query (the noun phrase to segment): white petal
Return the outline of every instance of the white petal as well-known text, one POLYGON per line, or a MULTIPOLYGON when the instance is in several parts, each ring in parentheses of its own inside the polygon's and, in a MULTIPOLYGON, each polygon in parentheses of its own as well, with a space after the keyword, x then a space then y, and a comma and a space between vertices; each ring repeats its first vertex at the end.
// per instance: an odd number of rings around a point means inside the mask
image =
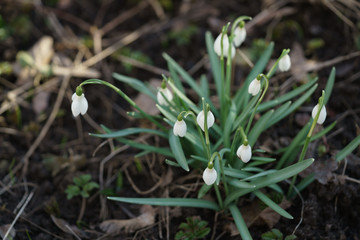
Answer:
POLYGON ((203 173, 203 178, 204 182, 208 185, 211 185, 216 181, 217 177, 217 173, 215 169, 213 167, 212 169, 206 168, 203 173))
POLYGON ((177 120, 174 125, 173 132, 175 136, 184 137, 187 131, 187 126, 184 120, 178 121, 180 120, 177 120))
POLYGON ((76 91, 72 96, 72 102, 76 96, 77 96, 76 91))
POLYGON ((241 145, 237 150, 237 156, 245 163, 247 163, 251 158, 252 154, 250 145, 244 146, 245 145, 241 145))
POLYGON ((282 57, 279 61, 279 70, 282 72, 288 71, 289 70, 291 66, 291 62, 290 58, 288 54, 286 54, 286 55, 282 57))
MULTIPOLYGON (((317 123, 319 124, 323 124, 326 118, 327 113, 326 110, 325 106, 323 106, 320 112, 320 113, 317 123)), ((312 113, 312 117, 314 120, 318 111, 319 105, 320 104, 318 104, 313 108, 312 113)))
POLYGON ((158 93, 157 94, 157 100, 160 105, 163 105, 168 106, 168 103, 164 97, 165 96, 169 102, 172 101, 173 97, 173 96, 171 92, 168 88, 162 89, 163 88, 159 89, 158 93))
POLYGON ((246 37, 246 30, 243 26, 243 28, 237 27, 234 31, 234 37, 233 42, 236 47, 239 47, 244 41, 246 37))
POLYGON ((254 96, 258 94, 260 90, 261 84, 261 82, 255 78, 250 84, 248 90, 249 94, 252 94, 254 96))
POLYGON ((80 103, 78 97, 79 96, 75 96, 73 102, 72 100, 71 108, 73 116, 76 117, 80 114, 80 103))
MULTIPOLYGON (((213 114, 210 110, 207 114, 207 125, 208 129, 213 126, 213 125, 215 121, 215 119, 213 114)), ((201 129, 204 131, 204 112, 202 111, 198 114, 197 118, 197 122, 201 129)))
POLYGON ((80 103, 80 107, 79 105, 80 112, 82 115, 86 114, 86 113, 88 109, 88 104, 87 100, 84 95, 83 93, 80 97, 79 101, 80 103))
MULTIPOLYGON (((214 50, 216 54, 220 57, 221 57, 221 40, 222 34, 220 33, 216 39, 214 43, 214 50)), ((223 53, 224 57, 227 57, 229 48, 229 42, 227 34, 226 33, 223 37, 223 53)))

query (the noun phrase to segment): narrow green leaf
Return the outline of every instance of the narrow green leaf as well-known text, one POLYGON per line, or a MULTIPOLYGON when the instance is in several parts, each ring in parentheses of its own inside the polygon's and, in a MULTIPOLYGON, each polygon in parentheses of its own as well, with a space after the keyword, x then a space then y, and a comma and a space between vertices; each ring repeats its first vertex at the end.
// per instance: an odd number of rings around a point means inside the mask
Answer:
POLYGON ((313 182, 315 179, 315 173, 311 173, 300 181, 296 186, 297 191, 293 190, 292 192, 289 196, 289 199, 293 199, 298 193, 296 192, 300 192, 313 182))
POLYGON ((245 222, 238 208, 235 204, 231 204, 230 206, 229 204, 229 209, 233 217, 238 230, 243 240, 252 240, 252 238, 245 222))
POLYGON ((224 126, 223 136, 224 142, 225 147, 229 148, 231 143, 230 142, 230 136, 233 124, 236 117, 236 106, 234 102, 232 100, 231 103, 231 107, 227 117, 226 122, 224 126))
POLYGON ((212 187, 212 185, 203 184, 203 185, 200 189, 198 193, 198 197, 197 195, 198 199, 199 199, 203 198, 206 194, 212 187))
POLYGON ((251 174, 247 172, 240 170, 232 168, 229 168, 225 167, 224 170, 225 175, 227 176, 234 177, 240 179, 246 178, 250 176, 251 176, 251 174))
POLYGON ((165 117, 169 120, 171 121, 169 122, 175 123, 177 121, 177 117, 173 112, 169 111, 170 109, 168 107, 159 105, 160 104, 156 104, 156 106, 165 117))
POLYGON ((325 105, 326 105, 331 95, 335 80, 336 71, 335 67, 333 67, 330 74, 328 79, 327 82, 325 89, 324 104, 325 105))
POLYGON ((275 124, 285 117, 286 116, 285 114, 290 105, 291 105, 291 101, 288 101, 275 110, 275 111, 272 117, 268 123, 266 125, 266 129, 275 124))
MULTIPOLYGON (((233 131, 238 128, 238 127, 242 125, 243 121, 250 116, 251 112, 251 111, 260 97, 260 94, 258 94, 258 95, 252 98, 246 107, 236 119, 233 124, 233 126, 232 131, 233 131)), ((237 104, 236 102, 235 104, 237 104)))
POLYGON ((185 92, 185 90, 179 77, 173 66, 173 65, 168 62, 168 68, 170 72, 171 76, 171 78, 174 82, 175 86, 182 92, 185 92))
POLYGON ((201 74, 200 81, 200 89, 201 89, 203 94, 201 95, 205 98, 209 98, 210 91, 209 88, 208 80, 204 74, 202 76, 201 74))
MULTIPOLYGON (((171 152, 169 148, 165 147, 158 147, 145 144, 143 144, 124 138, 116 138, 116 140, 122 143, 130 146, 135 148, 143 150, 157 153, 170 157, 174 157, 173 153, 171 152)), ((171 132, 173 131, 168 131, 171 132)))
POLYGON ((274 110, 270 110, 262 116, 256 123, 252 128, 248 136, 248 139, 250 146, 254 147, 253 146, 260 135, 265 129, 267 123, 273 114, 274 112, 274 110))
POLYGON ((117 80, 127 84, 136 90, 147 95, 153 99, 156 103, 156 95, 150 90, 148 86, 147 86, 141 81, 137 79, 133 78, 123 75, 117 73, 113 73, 113 77, 117 80))
POLYGON ((185 198, 136 198, 114 197, 108 197, 109 201, 110 200, 135 204, 143 204, 159 206, 172 206, 187 207, 206 208, 218 211, 220 210, 219 206, 215 203, 211 201, 201 199, 185 198))
POLYGON ((172 82, 168 82, 168 83, 171 87, 172 89, 188 106, 190 108, 195 112, 197 113, 200 112, 200 108, 195 105, 188 97, 175 86, 172 82))
POLYGON ((189 169, 188 164, 183 151, 179 138, 173 134, 173 131, 169 131, 169 142, 171 150, 172 151, 175 158, 178 163, 185 171, 189 171, 189 169))
POLYGON ((229 181, 229 184, 238 188, 249 188, 254 189, 256 186, 250 183, 244 181, 236 180, 238 179, 233 179, 229 181))
POLYGON ((358 147, 360 144, 360 135, 354 139, 344 148, 336 154, 336 161, 339 162, 342 160, 358 147))
POLYGON ((167 134, 161 131, 153 129, 143 128, 129 128, 121 130, 117 131, 114 131, 110 133, 102 134, 89 133, 90 136, 93 136, 103 138, 109 138, 124 137, 130 135, 142 133, 147 133, 157 135, 162 137, 167 138, 167 134))
POLYGON ((293 219, 293 217, 286 211, 277 204, 264 194, 261 191, 257 190, 253 192, 257 197, 269 207, 282 216, 289 219, 293 219))
POLYGON ((256 188, 254 189, 241 189, 233 192, 229 194, 225 200, 225 206, 228 206, 230 204, 239 197, 244 195, 257 189, 259 189, 284 180, 297 174, 305 169, 309 166, 314 162, 314 159, 308 159, 277 171, 269 174, 266 176, 260 177, 250 182, 256 186, 256 188))

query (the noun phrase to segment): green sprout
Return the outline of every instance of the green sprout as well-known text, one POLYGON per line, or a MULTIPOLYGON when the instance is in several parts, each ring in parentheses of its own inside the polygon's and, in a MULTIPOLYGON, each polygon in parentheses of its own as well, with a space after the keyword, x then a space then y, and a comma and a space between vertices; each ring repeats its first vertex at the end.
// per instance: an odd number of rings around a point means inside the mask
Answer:
POLYGON ((89 174, 84 174, 76 178, 75 176, 73 179, 74 184, 68 185, 65 191, 67 195, 67 199, 71 199, 74 197, 78 196, 82 196, 83 198, 87 198, 89 197, 89 193, 91 190, 99 188, 99 186, 96 182, 90 181, 91 179, 91 175, 89 174))
POLYGON ((178 240, 193 240, 206 238, 204 237, 209 234, 210 230, 210 228, 206 227, 208 223, 209 222, 205 221, 195 218, 191 217, 187 217, 185 222, 181 223, 179 227, 180 231, 176 233, 175 239, 178 240))
POLYGON ((294 234, 289 235, 284 238, 283 235, 283 233, 279 230, 274 228, 272 230, 265 233, 261 235, 262 240, 293 240, 297 238, 294 234))

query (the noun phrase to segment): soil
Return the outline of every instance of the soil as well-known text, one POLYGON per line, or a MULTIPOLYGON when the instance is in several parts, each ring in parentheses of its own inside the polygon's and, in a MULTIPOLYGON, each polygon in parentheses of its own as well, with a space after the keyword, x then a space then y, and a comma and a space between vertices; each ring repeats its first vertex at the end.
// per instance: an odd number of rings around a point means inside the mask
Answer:
MULTIPOLYGON (((144 157, 135 157, 138 151, 123 146, 112 140, 100 139, 87 134, 100 131, 100 123, 114 130, 150 124, 130 117, 125 113, 132 109, 107 87, 87 86, 85 91, 89 104, 88 115, 74 119, 70 110, 71 96, 77 85, 92 75, 66 77, 54 74, 40 78, 30 71, 21 73, 15 59, 21 59, 20 51, 29 51, 43 36, 49 36, 53 41, 54 60, 68 66, 77 61, 88 61, 115 46, 114 51, 88 65, 100 78, 113 83, 135 99, 138 92, 112 79, 111 73, 116 72, 146 81, 159 80, 168 67, 161 54, 166 52, 197 79, 202 74, 211 75, 206 57, 205 34, 208 30, 216 37, 223 25, 243 14, 254 18, 248 25, 248 33, 244 46, 244 53, 254 56, 264 42, 275 41, 274 59, 284 48, 297 49, 292 56, 300 72, 292 72, 294 84, 302 82, 303 72, 310 68, 309 75, 319 75, 319 91, 295 114, 284 120, 269 131, 274 146, 287 145, 302 126, 302 117, 306 118, 325 85, 332 66, 337 68, 334 90, 327 106, 328 116, 325 126, 337 120, 337 126, 327 135, 311 146, 318 162, 326 164, 334 163, 335 154, 359 134, 360 48, 360 5, 356 2, 339 0, 335 1, 235 1, 198 0, 188 1, 156 0, 102 1, 66 0, 22 1, 3 0, 0 9, 0 69, 4 69, 5 61, 13 66, 13 71, 0 74, 1 113, 0 118, 0 233, 4 234, 9 224, 14 223, 15 239, 139 239, 174 239, 179 225, 190 215, 207 221, 212 232, 204 239, 242 239, 228 230, 231 219, 228 215, 203 209, 158 207, 151 210, 155 222, 133 231, 131 227, 122 229, 114 236, 106 235, 99 225, 106 219, 132 219, 146 212, 140 205, 126 204, 105 200, 107 194, 136 197, 195 197, 202 183, 200 171, 187 173, 167 165, 163 156, 151 154, 144 157), (92 192, 86 202, 83 218, 78 221, 82 200, 81 196, 67 200, 65 190, 73 178, 83 174, 90 174, 95 182, 102 184, 106 190, 92 192), (130 69, 125 50, 134 56, 140 54, 146 67, 134 63, 130 69), (316 149, 326 147, 321 153, 316 149), (117 43, 125 38, 125 42, 117 43)), ((334 168, 313 168, 317 172, 325 171, 326 179, 314 182, 301 192, 302 198, 295 197, 287 211, 294 216, 294 221, 282 218, 271 226, 280 230, 285 236, 294 233, 300 239, 360 239, 360 187, 359 148, 350 155, 334 168)), ((269 224, 251 225, 250 231, 254 239, 261 239, 261 234, 270 230, 269 224)), ((150 145, 166 145, 156 137, 145 135, 137 140, 150 145)), ((235 72, 236 79, 243 79, 250 69, 245 65, 240 65, 235 72)), ((274 80, 273 86, 279 86, 289 80, 290 75, 284 74, 274 80)), ((253 196, 248 195, 239 203, 245 208, 251 203, 253 196)), ((50 50, 44 52, 34 51, 43 62, 50 50)), ((191 88, 186 91, 191 95, 191 88)), ((235 85, 242 81, 236 80, 235 85)))

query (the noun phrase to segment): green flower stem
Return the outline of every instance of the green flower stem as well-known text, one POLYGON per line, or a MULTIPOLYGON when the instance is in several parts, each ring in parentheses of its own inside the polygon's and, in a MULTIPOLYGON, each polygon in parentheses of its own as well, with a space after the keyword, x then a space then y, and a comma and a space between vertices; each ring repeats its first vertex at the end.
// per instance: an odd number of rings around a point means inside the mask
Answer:
POLYGON ((228 188, 227 183, 225 177, 225 172, 224 172, 222 159, 219 153, 220 152, 214 152, 208 164, 208 168, 209 166, 213 166, 213 162, 216 156, 217 158, 218 156, 220 168, 222 180, 223 180, 225 191, 226 195, 228 195, 228 188))
POLYGON ((265 79, 265 87, 260 98, 255 106, 255 107, 252 113, 248 122, 248 125, 247 125, 245 133, 248 134, 250 129, 251 124, 256 112, 259 105, 262 101, 268 89, 269 83, 269 79, 267 75, 261 74, 260 75, 261 77, 265 79))
POLYGON ((185 118, 189 115, 191 115, 194 119, 195 124, 198 131, 199 137, 200 137, 204 152, 206 153, 208 159, 210 159, 210 152, 206 145, 204 137, 201 129, 197 122, 196 115, 191 111, 187 111, 184 117, 185 118))
POLYGON ((223 39, 225 34, 227 34, 228 28, 230 24, 229 22, 227 25, 226 25, 222 28, 221 45, 221 54, 220 58, 221 66, 221 74, 222 84, 220 93, 221 93, 220 97, 221 115, 221 122, 225 122, 226 112, 226 100, 225 77, 225 65, 223 47, 223 39))
POLYGON ((141 115, 149 120, 161 129, 166 132, 168 131, 165 127, 154 118, 150 115, 146 113, 139 107, 138 107, 136 103, 123 92, 121 90, 110 83, 99 79, 90 79, 86 80, 79 85, 80 87, 84 85, 91 84, 98 84, 107 86, 114 90, 116 92, 133 107, 139 111, 141 115))
POLYGON ((239 17, 233 22, 231 30, 231 38, 233 38, 233 37, 234 33, 233 35, 235 29, 240 22, 247 20, 251 20, 252 18, 248 16, 241 16, 239 17))
POLYGON ((214 186, 215 191, 219 204, 220 208, 223 209, 224 207, 223 201, 220 193, 219 188, 216 184, 217 183, 213 184, 214 186))
MULTIPOLYGON (((313 133, 313 131, 317 123, 321 111, 324 104, 325 91, 323 89, 322 94, 321 98, 320 96, 318 103, 319 105, 318 111, 313 121, 310 129, 308 133, 302 150, 300 156, 298 160, 298 162, 302 162, 304 159, 309 144, 313 133)), ((287 196, 291 196, 292 192, 297 176, 298 175, 294 175, 292 179, 291 185, 290 185, 287 196)))
POLYGON ((204 126, 205 140, 207 148, 209 153, 211 152, 210 150, 209 129, 208 131, 207 121, 207 114, 210 110, 209 104, 208 106, 205 101, 203 97, 202 99, 203 108, 204 116, 204 126))
POLYGON ((230 154, 230 165, 233 166, 233 164, 236 154, 235 155, 236 149, 236 148, 238 145, 239 139, 240 141, 241 132, 240 128, 242 128, 241 126, 236 130, 231 147, 230 154))
POLYGON ((277 67, 278 63, 282 57, 289 53, 290 51, 290 49, 284 49, 282 52, 282 53, 275 63, 274 64, 268 73, 266 74, 267 78, 270 78, 274 73, 277 67))

